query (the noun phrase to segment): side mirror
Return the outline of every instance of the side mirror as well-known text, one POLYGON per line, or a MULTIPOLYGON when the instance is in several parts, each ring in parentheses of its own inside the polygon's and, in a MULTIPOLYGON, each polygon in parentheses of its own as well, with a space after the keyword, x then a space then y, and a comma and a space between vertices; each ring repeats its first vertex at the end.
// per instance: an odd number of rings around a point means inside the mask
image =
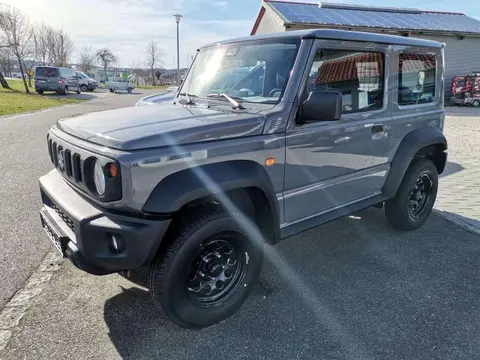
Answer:
POLYGON ((304 123, 315 121, 332 121, 341 119, 343 98, 341 93, 337 91, 327 91, 317 90, 309 93, 308 98, 304 101, 301 114, 301 122, 304 123))

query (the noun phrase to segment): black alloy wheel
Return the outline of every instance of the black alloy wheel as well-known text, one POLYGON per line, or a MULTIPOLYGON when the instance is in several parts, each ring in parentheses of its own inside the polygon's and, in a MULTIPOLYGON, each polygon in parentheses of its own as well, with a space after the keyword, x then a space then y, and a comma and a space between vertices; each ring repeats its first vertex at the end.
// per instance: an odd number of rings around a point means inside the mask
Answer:
POLYGON ((418 228, 424 224, 428 218, 433 208, 435 202, 438 189, 438 177, 437 168, 430 159, 420 159, 414 160, 405 174, 394 198, 387 200, 384 206, 385 214, 390 224, 396 228, 402 230, 413 230, 418 228))
POLYGON ((192 301, 196 302, 200 306, 209 306, 218 304, 224 301, 235 292, 245 275, 247 268, 245 253, 243 247, 234 234, 223 233, 218 235, 215 239, 210 239, 200 246, 199 250, 193 257, 189 268, 187 271, 187 276, 185 284, 187 292, 192 301))
POLYGON ((433 186, 432 180, 428 174, 424 173, 419 176, 415 182, 410 195, 409 207, 408 208, 410 216, 414 218, 421 216, 422 212, 424 211, 432 192, 433 186))
POLYGON ((256 225, 250 220, 237 214, 232 214, 218 206, 207 207, 183 219, 175 225, 175 230, 168 242, 151 265, 149 272, 149 284, 150 294, 156 305, 160 307, 168 318, 178 325, 185 328, 203 328, 217 323, 227 318, 240 308, 251 292, 259 278, 263 262, 264 252, 263 239, 256 225))

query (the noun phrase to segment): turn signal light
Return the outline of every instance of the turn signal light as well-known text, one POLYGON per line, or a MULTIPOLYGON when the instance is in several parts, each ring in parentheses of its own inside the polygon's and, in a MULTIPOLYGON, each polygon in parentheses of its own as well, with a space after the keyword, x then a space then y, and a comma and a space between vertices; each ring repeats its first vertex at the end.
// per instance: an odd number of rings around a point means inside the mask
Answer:
POLYGON ((107 165, 107 171, 108 175, 110 178, 114 178, 116 177, 118 172, 117 171, 117 166, 115 164, 111 163, 107 165))
POLYGON ((267 166, 271 166, 275 164, 275 159, 273 158, 267 158, 265 161, 265 165, 267 166))

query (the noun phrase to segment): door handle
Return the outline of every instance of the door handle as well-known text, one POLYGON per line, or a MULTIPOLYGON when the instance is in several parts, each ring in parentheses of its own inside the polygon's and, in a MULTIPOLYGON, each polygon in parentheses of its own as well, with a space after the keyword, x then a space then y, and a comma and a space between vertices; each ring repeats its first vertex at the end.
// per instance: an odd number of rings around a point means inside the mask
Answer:
POLYGON ((383 125, 376 125, 372 127, 372 132, 373 134, 380 133, 384 131, 384 129, 383 125))

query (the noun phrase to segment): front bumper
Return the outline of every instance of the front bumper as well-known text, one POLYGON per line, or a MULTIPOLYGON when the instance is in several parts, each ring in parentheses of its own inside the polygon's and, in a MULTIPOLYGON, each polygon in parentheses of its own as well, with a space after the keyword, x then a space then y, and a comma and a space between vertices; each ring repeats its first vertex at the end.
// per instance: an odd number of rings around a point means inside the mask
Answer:
POLYGON ((42 224, 51 238, 53 233, 54 242, 64 256, 71 260, 76 267, 89 273, 97 275, 103 275, 119 271, 136 269, 150 264, 155 256, 163 237, 167 230, 171 220, 167 219, 161 220, 144 219, 139 217, 122 215, 110 212, 91 203, 73 189, 56 170, 52 171, 39 179, 40 189, 43 205, 40 213, 42 220, 42 224), (121 247, 121 251, 115 250, 112 246, 112 239, 113 235, 121 247))

